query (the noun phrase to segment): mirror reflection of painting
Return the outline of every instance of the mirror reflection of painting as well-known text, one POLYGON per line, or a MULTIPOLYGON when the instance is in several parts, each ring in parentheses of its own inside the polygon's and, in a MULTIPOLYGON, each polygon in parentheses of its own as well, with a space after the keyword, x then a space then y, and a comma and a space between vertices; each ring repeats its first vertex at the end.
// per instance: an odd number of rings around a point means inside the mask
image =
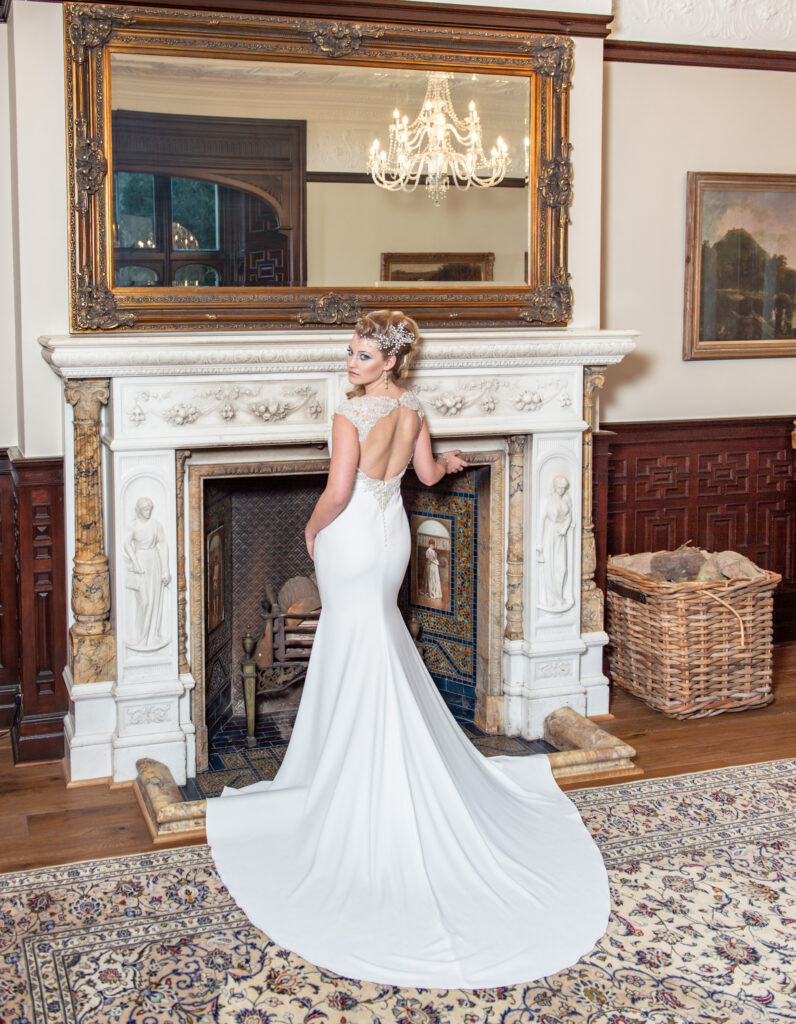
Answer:
POLYGON ((381 253, 381 280, 388 281, 444 282, 449 281, 493 281, 495 253, 381 253))
POLYGON ((412 602, 437 609, 448 608, 450 600, 451 535, 445 523, 436 519, 426 519, 413 515, 411 524, 413 540, 412 555, 412 602))
POLYGON ((224 619, 224 527, 222 524, 207 535, 207 631, 211 633, 224 619))

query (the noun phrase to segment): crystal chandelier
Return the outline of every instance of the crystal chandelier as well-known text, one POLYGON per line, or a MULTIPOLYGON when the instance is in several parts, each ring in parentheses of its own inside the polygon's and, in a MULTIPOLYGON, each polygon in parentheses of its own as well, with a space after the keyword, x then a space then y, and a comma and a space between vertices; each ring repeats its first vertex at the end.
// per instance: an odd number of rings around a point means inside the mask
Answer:
POLYGON ((389 127, 389 150, 385 152, 376 139, 371 148, 367 168, 376 184, 391 191, 414 191, 425 173, 427 193, 436 206, 440 205, 452 181, 457 189, 465 190, 472 186, 483 188, 494 186, 502 180, 511 162, 505 141, 499 136, 488 160, 484 154, 480 120, 473 101, 469 105, 469 113, 463 121, 454 112, 448 83, 452 75, 447 72, 429 72, 425 99, 420 113, 412 123, 396 109, 393 123, 389 127))

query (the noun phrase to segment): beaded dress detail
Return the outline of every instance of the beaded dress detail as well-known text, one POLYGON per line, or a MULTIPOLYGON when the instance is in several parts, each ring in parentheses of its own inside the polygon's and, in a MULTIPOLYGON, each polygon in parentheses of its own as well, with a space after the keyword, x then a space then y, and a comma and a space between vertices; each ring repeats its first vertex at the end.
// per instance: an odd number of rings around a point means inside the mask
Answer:
MULTIPOLYGON (((236 902, 268 937, 320 967, 370 982, 417 987, 482 988, 530 981, 573 964, 604 932, 610 905, 604 862, 572 803, 557 787, 546 755, 483 757, 452 717, 404 623, 396 603, 414 545, 400 493, 401 473, 379 481, 359 471, 346 507, 315 539, 315 568, 322 606, 301 700, 288 749, 275 778, 207 800, 207 835, 220 877, 236 902)), ((356 424, 361 446, 377 422, 400 405, 423 413, 408 392, 398 400, 383 396, 350 399, 337 410, 356 424)), ((437 620, 456 614, 454 593, 449 608, 433 609, 437 620)), ((401 459, 412 433, 401 430, 401 459)), ((455 518, 450 524, 454 545, 458 544, 455 518)), ((502 529, 493 542, 503 544, 502 529)))
MULTIPOLYGON (((416 412, 421 421, 424 415, 422 407, 415 396, 411 392, 405 391, 398 400, 389 396, 357 396, 345 400, 338 405, 334 413, 343 415, 353 423, 357 430, 360 445, 362 445, 376 423, 399 407, 408 408, 416 412)), ((382 513, 385 543, 387 543, 387 533, 384 515, 389 503, 395 496, 400 494, 401 481, 407 467, 401 472, 386 480, 370 477, 357 467, 354 487, 355 491, 366 491, 374 496, 382 513)))

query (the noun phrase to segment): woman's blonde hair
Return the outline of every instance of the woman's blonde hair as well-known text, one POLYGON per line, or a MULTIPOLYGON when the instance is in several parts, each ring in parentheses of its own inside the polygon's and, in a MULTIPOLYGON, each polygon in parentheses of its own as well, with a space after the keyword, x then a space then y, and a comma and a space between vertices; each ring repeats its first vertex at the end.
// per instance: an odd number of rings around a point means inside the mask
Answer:
MULTIPOLYGON (((415 320, 400 311, 383 309, 364 314, 355 324, 355 333, 361 340, 372 340, 382 351, 391 328, 401 332, 405 337, 398 350, 388 353, 396 356, 396 362, 389 372, 394 381, 402 379, 407 375, 412 358, 419 345, 420 337, 419 328, 415 320)), ((351 397, 363 394, 365 389, 361 384, 347 394, 351 397)))

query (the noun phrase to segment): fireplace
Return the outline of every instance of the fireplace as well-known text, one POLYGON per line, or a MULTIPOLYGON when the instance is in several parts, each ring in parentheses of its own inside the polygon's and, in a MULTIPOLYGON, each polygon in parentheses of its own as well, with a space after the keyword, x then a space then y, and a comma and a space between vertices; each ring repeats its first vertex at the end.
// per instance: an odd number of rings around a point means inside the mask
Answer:
MULTIPOLYGON (((288 582, 314 577, 314 568, 304 545, 303 528, 325 483, 326 460, 268 461, 268 452, 256 452, 260 460, 226 461, 224 450, 183 456, 187 478, 188 507, 194 511, 189 539, 189 561, 193 600, 191 612, 192 674, 195 682, 192 718, 196 729, 196 767, 201 772, 213 751, 247 745, 247 704, 243 685, 244 636, 251 635, 254 670, 275 645, 263 634, 274 629, 264 614, 288 582)), ((499 450, 467 452, 472 468, 431 488, 424 487, 409 470, 402 489, 413 542, 410 561, 398 603, 434 680, 454 716, 464 724, 474 724, 486 695, 499 691, 504 593, 505 474, 506 452, 499 450), (434 586, 429 586, 429 549, 433 550, 434 586)), ((273 687, 256 695, 253 736, 265 741, 288 740, 300 698, 303 674, 273 680, 273 687)), ((294 631, 300 619, 295 615, 286 619, 294 631)))
MULTIPOLYGON (((40 339, 46 360, 65 380, 66 467, 68 548, 72 559, 70 653, 65 678, 71 701, 65 725, 68 770, 73 779, 134 779, 140 757, 162 761, 181 785, 206 758, 206 643, 212 643, 223 611, 216 598, 214 628, 206 638, 205 486, 211 478, 249 476, 318 478, 326 469, 325 444, 333 410, 347 389, 343 353, 349 329, 293 332, 63 336, 40 339)), ((539 738, 546 716, 562 706, 596 717, 608 711, 608 683, 602 672, 602 603, 594 582, 594 542, 591 518, 591 429, 594 425, 594 396, 605 369, 634 347, 629 332, 529 329, 427 331, 420 360, 409 383, 425 407, 435 446, 465 449, 474 465, 471 501, 484 528, 477 530, 478 580, 490 600, 472 605, 478 621, 477 642, 468 653, 464 634, 442 630, 463 543, 446 509, 406 487, 413 541, 413 563, 403 600, 410 625, 451 706, 488 732, 539 738)))
MULTIPOLYGON (((241 672, 242 640, 248 633, 257 642, 252 652, 256 665, 264 666, 259 673, 261 685, 267 683, 267 694, 255 698, 257 717, 282 715, 287 729, 298 704, 308 650, 298 649, 305 662, 283 661, 284 671, 278 672, 280 654, 284 659, 284 619, 278 620, 282 651, 277 650, 277 666, 273 665, 273 624, 269 621, 270 643, 264 635, 264 602, 274 603, 290 581, 303 578, 311 588, 314 568, 305 547, 302 528, 325 484, 324 474, 293 472, 279 474, 258 472, 265 464, 247 464, 245 475, 241 466, 219 463, 200 470, 196 478, 203 481, 203 514, 199 550, 191 550, 191 566, 201 564, 204 595, 202 613, 194 623, 197 637, 201 629, 204 655, 201 673, 195 673, 203 683, 206 744, 197 728, 197 767, 204 767, 206 747, 235 745, 235 735, 245 730, 247 708, 241 672)), ((311 633, 305 637, 309 649, 311 633)))

